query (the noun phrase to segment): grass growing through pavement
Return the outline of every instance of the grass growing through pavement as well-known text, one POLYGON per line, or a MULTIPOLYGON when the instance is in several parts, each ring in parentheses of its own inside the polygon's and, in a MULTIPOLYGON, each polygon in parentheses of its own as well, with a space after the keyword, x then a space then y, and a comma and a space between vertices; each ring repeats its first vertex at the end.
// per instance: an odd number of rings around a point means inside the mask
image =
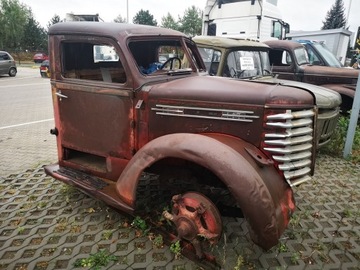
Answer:
POLYGON ((87 267, 87 268, 96 270, 100 269, 104 266, 107 266, 111 261, 116 262, 118 261, 118 257, 113 255, 111 255, 105 250, 99 250, 98 252, 94 254, 89 254, 91 255, 87 258, 79 259, 75 261, 74 266, 76 268, 83 267, 87 267))

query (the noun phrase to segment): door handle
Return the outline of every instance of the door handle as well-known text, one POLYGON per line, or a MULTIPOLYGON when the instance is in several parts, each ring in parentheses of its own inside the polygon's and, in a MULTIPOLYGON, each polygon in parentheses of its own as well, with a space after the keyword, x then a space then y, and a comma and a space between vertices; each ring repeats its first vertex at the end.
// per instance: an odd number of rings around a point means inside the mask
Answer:
POLYGON ((62 98, 67 98, 69 97, 61 93, 61 90, 59 90, 59 91, 55 93, 59 98, 59 99, 61 102, 62 98))

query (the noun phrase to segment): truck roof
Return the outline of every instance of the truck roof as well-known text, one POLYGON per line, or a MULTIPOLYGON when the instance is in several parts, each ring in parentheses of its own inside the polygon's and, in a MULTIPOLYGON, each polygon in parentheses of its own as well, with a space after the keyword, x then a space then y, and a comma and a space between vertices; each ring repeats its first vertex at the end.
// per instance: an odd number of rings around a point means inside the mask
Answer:
POLYGON ((273 47, 280 48, 284 48, 293 49, 291 50, 301 47, 305 48, 303 47, 305 46, 301 44, 301 43, 289 40, 269 40, 263 42, 268 45, 271 49, 273 47))
POLYGON ((261 48, 267 49, 270 47, 265 44, 256 40, 239 38, 233 37, 211 36, 196 36, 192 39, 198 44, 207 45, 218 46, 224 48, 244 47, 248 47, 261 48))
POLYGON ((153 26, 146 25, 132 24, 120 23, 98 22, 64 22, 60 23, 56 23, 49 28, 48 35, 69 34, 83 34, 87 35, 110 36, 162 36, 160 35, 169 36, 179 36, 188 37, 183 33, 175 30, 153 26))

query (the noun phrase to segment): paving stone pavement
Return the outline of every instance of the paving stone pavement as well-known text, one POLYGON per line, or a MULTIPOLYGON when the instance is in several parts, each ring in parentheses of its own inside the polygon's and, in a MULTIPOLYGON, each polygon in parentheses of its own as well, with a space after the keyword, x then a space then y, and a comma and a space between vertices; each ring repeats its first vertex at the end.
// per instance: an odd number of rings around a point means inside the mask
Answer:
MULTIPOLYGON (((142 234, 131 226, 132 218, 121 214, 98 201, 45 175, 41 164, 0 178, 0 269, 74 269, 77 261, 86 259, 102 250, 107 255, 114 255, 115 260, 100 269, 205 269, 185 258, 176 258, 167 246, 156 247, 157 242, 142 234)), ((314 180, 294 189, 297 203, 297 209, 288 228, 281 239, 279 244, 268 251, 264 251, 250 241, 246 223, 242 218, 226 218, 224 222, 224 235, 219 243, 212 251, 223 269, 360 269, 360 165, 351 163, 342 159, 319 155, 314 180)))

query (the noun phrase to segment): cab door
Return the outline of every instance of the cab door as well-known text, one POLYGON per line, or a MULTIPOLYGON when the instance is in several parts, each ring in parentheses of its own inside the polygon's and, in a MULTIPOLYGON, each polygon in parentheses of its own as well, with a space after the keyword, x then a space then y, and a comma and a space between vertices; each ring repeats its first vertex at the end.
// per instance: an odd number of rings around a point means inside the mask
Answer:
POLYGON ((129 86, 129 79, 125 71, 120 58, 121 52, 115 48, 115 43, 110 40, 85 37, 67 37, 59 41, 59 51, 54 54, 52 68, 56 70, 52 76, 52 86, 55 114, 55 121, 58 134, 57 139, 60 165, 68 166, 83 170, 90 171, 95 174, 116 180, 120 174, 124 165, 131 158, 133 149, 134 139, 133 129, 131 125, 133 118, 133 109, 132 90, 129 86))

